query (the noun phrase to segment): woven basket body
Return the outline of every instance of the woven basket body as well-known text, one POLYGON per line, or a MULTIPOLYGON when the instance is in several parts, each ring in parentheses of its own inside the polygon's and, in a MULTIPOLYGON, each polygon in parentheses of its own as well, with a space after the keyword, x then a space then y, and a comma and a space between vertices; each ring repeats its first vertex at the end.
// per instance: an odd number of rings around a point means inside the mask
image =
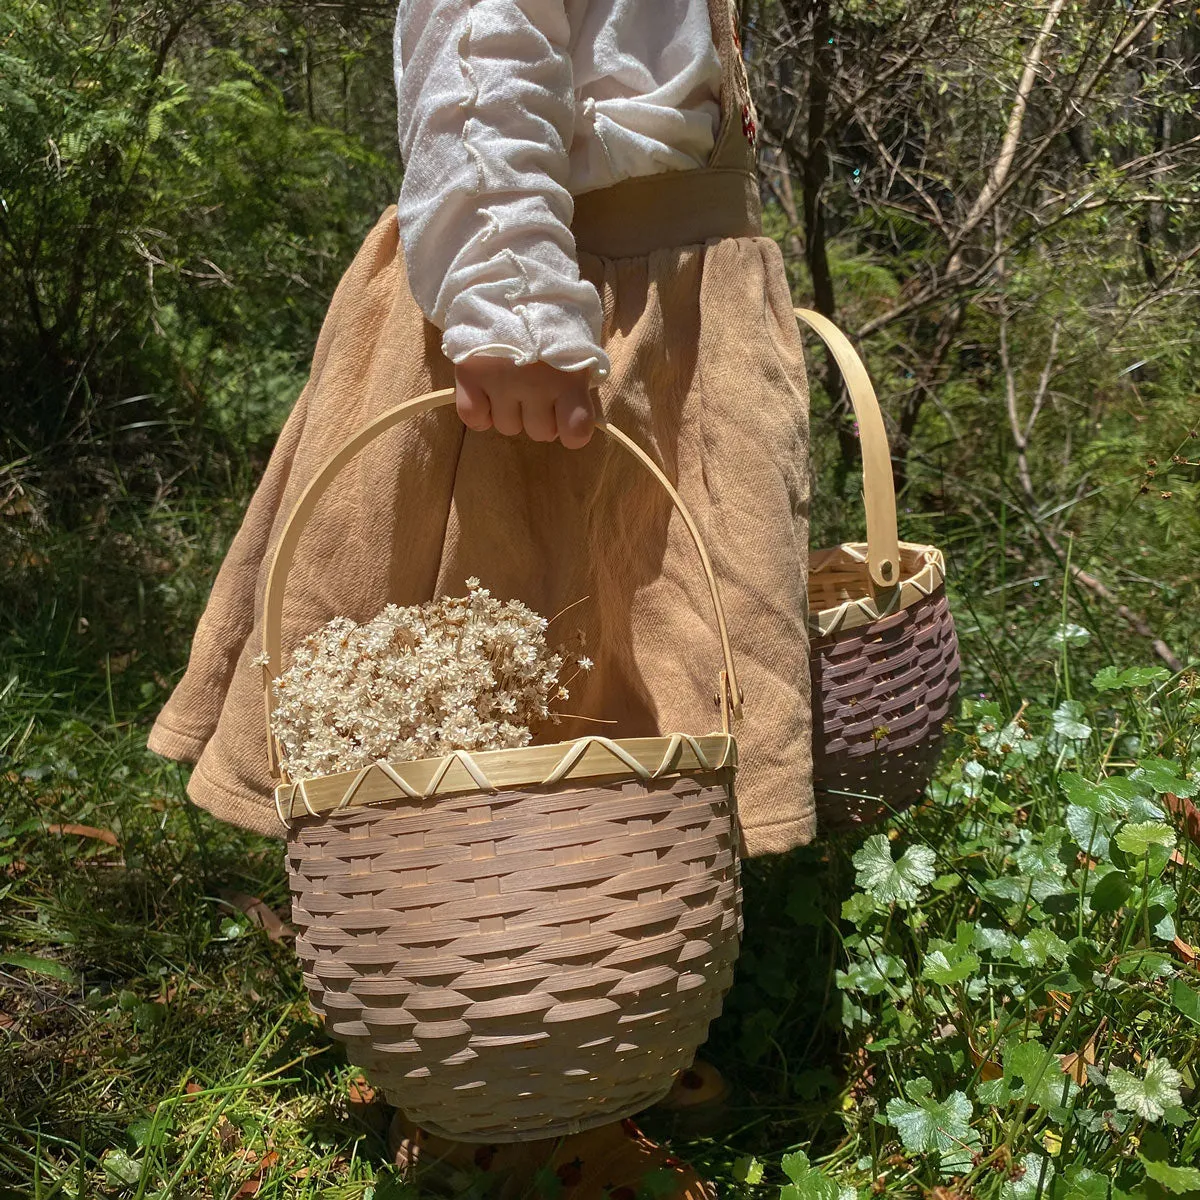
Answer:
MULTIPOLYGON (((617 1120, 661 1099, 702 1042, 730 984, 742 928, 733 779, 738 754, 732 733, 742 702, 719 586, 698 527, 671 482, 647 454, 621 431, 602 421, 597 427, 642 463, 666 491, 693 540, 710 592, 723 660, 717 691, 722 732, 611 740, 598 735, 556 745, 482 751, 453 750, 438 759, 373 763, 342 774, 289 780, 274 736, 267 738, 279 816, 289 830, 288 856, 297 944, 311 1001, 348 1054, 407 1116, 425 1129, 460 1140, 498 1142, 545 1138, 617 1120)), ((263 665, 268 725, 274 701, 271 684, 283 662, 282 621, 286 582, 305 524, 331 482, 372 440, 404 420, 454 403, 451 389, 402 402, 354 433, 317 473, 297 502, 276 545, 263 602, 263 665)))
POLYGON ((815 627, 810 643, 814 737, 814 783, 820 828, 834 833, 909 807, 921 798, 933 775, 942 749, 944 724, 952 714, 959 681, 958 642, 946 598, 941 554, 932 548, 900 544, 903 581, 893 601, 904 606, 877 616, 861 547, 846 546, 814 556, 809 592, 815 627))
POLYGON ((730 770, 663 780, 576 781, 524 791, 480 792, 363 806, 295 822, 287 845, 298 950, 313 1005, 354 1062, 411 1118, 426 1129, 463 1140, 510 1141, 553 1136, 622 1118, 659 1100, 705 1039, 731 981, 741 930, 741 904, 730 770))

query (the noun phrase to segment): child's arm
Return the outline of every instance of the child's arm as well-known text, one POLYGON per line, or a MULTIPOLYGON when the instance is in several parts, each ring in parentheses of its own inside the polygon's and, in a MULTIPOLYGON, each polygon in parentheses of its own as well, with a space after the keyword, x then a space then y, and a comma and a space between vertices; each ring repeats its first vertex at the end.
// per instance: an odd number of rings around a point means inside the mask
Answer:
POLYGON ((599 344, 601 313, 596 289, 580 278, 569 222, 574 207, 567 188, 569 147, 576 117, 564 0, 401 0, 395 31, 400 143, 406 166, 398 210, 411 291, 430 319, 444 331, 443 350, 458 367, 460 411, 468 424, 549 439, 557 435, 572 445, 586 441, 592 424, 587 389, 591 374, 605 375, 609 363, 599 344))

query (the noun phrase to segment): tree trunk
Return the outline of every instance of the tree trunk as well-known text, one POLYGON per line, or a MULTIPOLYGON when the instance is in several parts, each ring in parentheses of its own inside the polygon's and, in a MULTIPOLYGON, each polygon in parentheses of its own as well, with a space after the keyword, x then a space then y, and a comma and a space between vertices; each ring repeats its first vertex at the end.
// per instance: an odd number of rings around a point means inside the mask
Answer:
MULTIPOLYGON (((823 193, 829 174, 828 124, 831 83, 835 67, 830 0, 812 0, 812 34, 813 54, 810 78, 807 129, 807 152, 803 160, 801 182, 806 261, 812 282, 814 309, 831 319, 836 319, 836 299, 828 253, 823 193)), ((825 386, 831 402, 831 417, 839 443, 840 458, 838 478, 839 492, 846 474, 858 467, 859 451, 848 400, 837 365, 831 355, 826 358, 825 386)))

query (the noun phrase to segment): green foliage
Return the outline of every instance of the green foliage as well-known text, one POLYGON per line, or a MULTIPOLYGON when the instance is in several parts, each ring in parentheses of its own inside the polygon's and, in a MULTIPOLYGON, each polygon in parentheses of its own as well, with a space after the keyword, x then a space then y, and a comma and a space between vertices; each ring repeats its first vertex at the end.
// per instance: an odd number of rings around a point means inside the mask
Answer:
POLYGON ((781 1167, 790 1182, 779 1189, 779 1200, 840 1200, 840 1190, 837 1184, 825 1176, 809 1162, 807 1155, 802 1150, 783 1156, 781 1167))
MULTIPOLYGON (((947 549, 954 596, 983 634, 967 671, 972 690, 1002 694, 1015 707, 1048 666, 1120 676, 1131 655, 1149 660, 1154 637, 1186 664, 1200 648, 1200 582, 1185 549, 1200 544, 1200 422, 1197 418, 1195 308, 1200 292, 1200 142, 1189 82, 1196 70, 1195 13, 1137 1, 1098 8, 1066 4, 1057 17, 1023 106, 1015 102, 1016 87, 1051 6, 1043 4, 800 2, 752 0, 756 39, 750 55, 772 183, 769 228, 790 261, 796 298, 820 304, 859 339, 884 410, 902 493, 901 535, 947 549), (1057 585, 1068 550, 1075 568, 1068 621, 1057 585), (1000 155, 1010 125, 1021 133, 1011 161, 1000 155)), ((859 448, 852 419, 814 342, 813 441, 822 486, 813 489, 814 545, 829 545, 861 536, 859 448)))
POLYGON ((888 1123, 896 1129, 906 1150, 914 1154, 938 1153, 947 1170, 961 1172, 969 1166, 969 1153, 964 1163, 962 1152, 971 1150, 971 1142, 979 1139, 972 1132, 970 1124, 973 1109, 971 1103, 962 1091, 954 1091, 945 1101, 936 1101, 930 1096, 932 1085, 928 1079, 919 1076, 907 1083, 905 1090, 908 1099, 895 1098, 888 1102, 886 1110, 888 1123))
MULTIPOLYGON (((894 1131, 918 1178, 930 1187, 948 1176, 979 1197, 1069 1196, 1083 1168, 1110 1171, 1129 1189, 1146 1176, 1165 1186, 1187 1180, 1164 1163, 1154 1175, 1126 1150, 1159 1135, 1168 1160, 1180 1162, 1200 1114, 1193 1110, 1195 1026, 1200 1014, 1195 971, 1171 944, 1200 930, 1200 907, 1193 881, 1197 851, 1181 840, 1162 797, 1195 793, 1199 769, 1200 691, 1193 677, 1168 684, 1154 699, 1154 725, 1145 724, 1147 701, 1134 690, 1120 713, 1110 709, 1113 675, 1103 674, 1088 697, 1052 707, 1027 704, 1015 723, 993 702, 968 702, 960 725, 965 753, 926 811, 900 823, 903 853, 895 859, 888 837, 874 833, 854 856, 857 891, 842 905, 846 966, 838 975, 842 1025, 873 1061, 888 1065, 848 1114, 849 1146, 872 1147, 834 1157, 831 1179, 861 1185, 887 1172, 888 1150, 870 1131, 881 1118, 894 1131), (1119 772, 1106 768, 1102 750, 1126 721, 1152 732, 1138 759, 1119 772), (918 876, 890 889, 891 875, 915 850, 930 848, 918 876), (1011 1155, 1012 1171, 996 1175, 1000 1155, 1011 1155), (1177 759, 1156 752, 1165 744, 1181 748, 1177 759)), ((1124 688, 1166 681, 1139 673, 1122 682, 1124 688)))
POLYGON ((853 862, 857 869, 856 883, 873 902, 884 905, 895 903, 907 908, 920 898, 922 888, 934 880, 933 863, 936 855, 928 847, 914 846, 905 851, 898 861, 893 861, 891 848, 886 836, 877 834, 869 837, 863 847, 854 855, 853 862))
POLYGON ((272 435, 303 381, 315 333, 339 273, 363 233, 388 201, 395 160, 294 104, 292 86, 277 66, 289 52, 280 10, 261 9, 249 19, 238 6, 215 4, 120 8, 95 2, 65 7, 39 0, 17 0, 0 12, 0 246, 6 266, 0 274, 0 375, 3 379, 2 461, 20 466, 18 478, 49 488, 51 468, 56 495, 95 488, 112 476, 105 456, 131 479, 157 476, 147 451, 161 460, 193 450, 201 435, 260 441, 272 435), (248 36, 247 22, 258 28, 260 41, 248 36))
POLYGON ((1178 1109, 1182 1103, 1180 1092, 1182 1075, 1162 1059, 1150 1059, 1141 1075, 1135 1074, 1114 1066, 1108 1074, 1106 1081, 1118 1109, 1134 1113, 1149 1121, 1160 1121, 1168 1111, 1178 1109))
POLYGON ((1200 1191, 1200 1169, 1187 1166, 1173 1166, 1141 1157, 1148 1179, 1163 1186, 1169 1193, 1178 1194, 1200 1191))

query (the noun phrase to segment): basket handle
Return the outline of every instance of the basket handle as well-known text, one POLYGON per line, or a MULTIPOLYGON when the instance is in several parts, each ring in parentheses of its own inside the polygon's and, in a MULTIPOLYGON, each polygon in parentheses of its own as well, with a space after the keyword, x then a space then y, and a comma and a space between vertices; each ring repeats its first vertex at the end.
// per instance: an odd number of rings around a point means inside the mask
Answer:
POLYGON ((895 490, 888 440, 876 394, 862 360, 846 336, 828 318, 812 310, 794 308, 795 316, 820 337, 836 361, 846 385, 859 428, 863 467, 869 574, 879 588, 893 589, 901 580, 895 490))
MULTIPOLYGON (((301 535, 318 502, 341 470, 376 437, 410 418, 454 403, 454 389, 441 389, 404 402, 379 415, 351 437, 323 465, 304 490, 289 515, 273 555, 264 596, 263 625, 264 676, 269 758, 272 775, 280 776, 279 756, 271 724, 273 701, 271 682, 282 670, 282 627, 285 587, 301 535)), ((726 620, 718 584, 711 561, 694 518, 671 482, 648 454, 621 430, 601 419, 595 425, 641 463, 667 493, 686 526, 699 555, 712 602, 724 663, 718 696, 724 732, 730 733, 733 721, 741 718, 743 695, 739 689, 726 620)))

